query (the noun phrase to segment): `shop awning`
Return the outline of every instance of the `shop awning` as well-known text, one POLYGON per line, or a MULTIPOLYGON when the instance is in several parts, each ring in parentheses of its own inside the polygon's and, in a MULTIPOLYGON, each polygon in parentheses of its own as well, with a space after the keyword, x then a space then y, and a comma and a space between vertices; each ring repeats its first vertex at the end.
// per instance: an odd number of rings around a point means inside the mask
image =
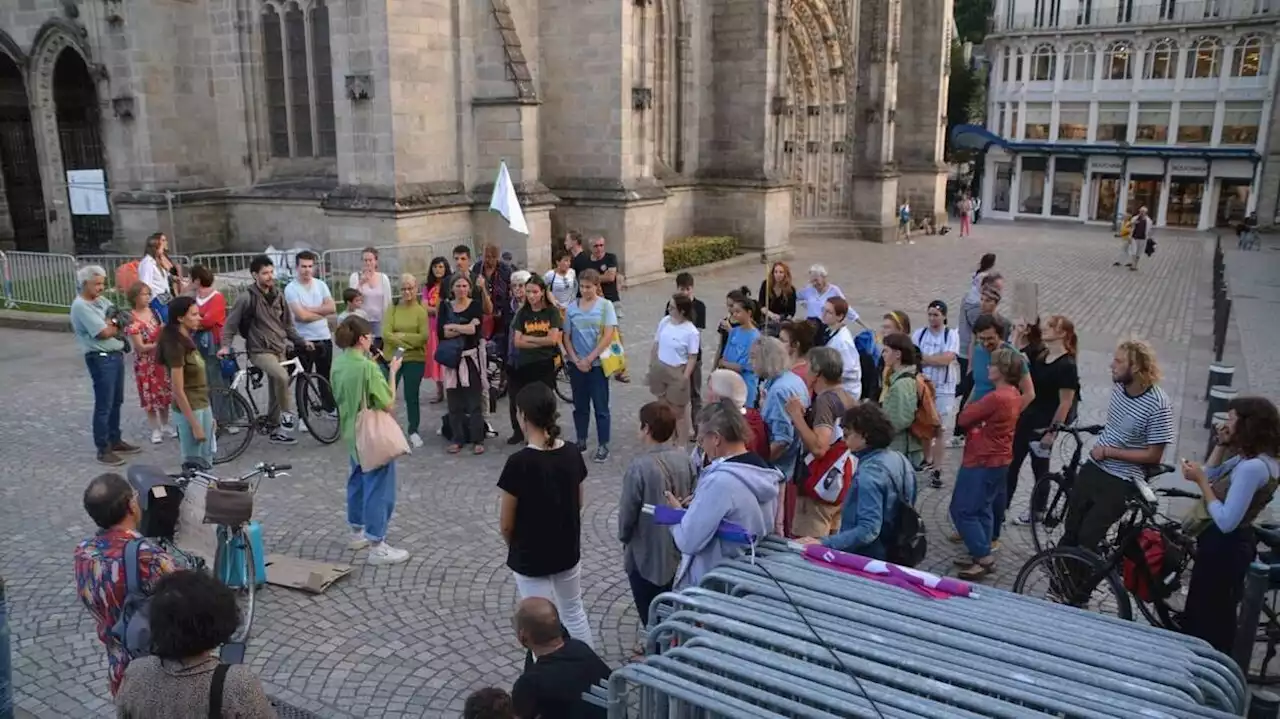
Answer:
POLYGON ((952 147, 984 152, 995 146, 1013 154, 1037 154, 1083 156, 1104 155, 1108 156, 1151 157, 1166 159, 1181 158, 1199 158, 1209 160, 1243 160, 1253 162, 1261 162, 1261 156, 1254 149, 1145 145, 1121 145, 1034 141, 1016 141, 1008 140, 979 125, 966 124, 957 126, 951 132, 952 147))

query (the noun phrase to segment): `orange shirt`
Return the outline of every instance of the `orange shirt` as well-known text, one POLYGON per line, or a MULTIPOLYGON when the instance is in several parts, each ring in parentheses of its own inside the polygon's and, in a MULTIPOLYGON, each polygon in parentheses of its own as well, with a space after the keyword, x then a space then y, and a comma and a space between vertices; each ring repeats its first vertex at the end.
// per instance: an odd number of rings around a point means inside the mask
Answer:
POLYGON ((958 424, 965 430, 966 438, 962 463, 962 467, 1002 467, 1012 463, 1014 434, 1021 409, 1021 395, 1018 389, 1010 385, 1002 385, 976 402, 967 404, 959 415, 958 424))

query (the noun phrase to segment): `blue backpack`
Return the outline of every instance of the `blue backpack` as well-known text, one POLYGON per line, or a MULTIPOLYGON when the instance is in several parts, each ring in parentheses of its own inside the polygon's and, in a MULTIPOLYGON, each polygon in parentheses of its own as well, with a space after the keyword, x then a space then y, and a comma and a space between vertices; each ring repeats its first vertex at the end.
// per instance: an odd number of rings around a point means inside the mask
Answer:
POLYGON ((150 603, 151 597, 145 593, 141 584, 139 553, 143 539, 135 538, 125 546, 124 559, 126 582, 126 595, 119 615, 109 634, 116 639, 132 659, 148 656, 151 652, 150 603))

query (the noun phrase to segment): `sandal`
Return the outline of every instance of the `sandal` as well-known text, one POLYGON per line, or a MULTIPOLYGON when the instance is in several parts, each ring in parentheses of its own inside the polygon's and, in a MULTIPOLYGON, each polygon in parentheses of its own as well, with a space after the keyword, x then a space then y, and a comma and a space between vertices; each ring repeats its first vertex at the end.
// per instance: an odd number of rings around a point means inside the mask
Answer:
POLYGON ((485 446, 481 444, 476 444, 473 448, 473 455, 481 455, 485 453, 485 446))
POLYGON ((981 561, 977 561, 967 567, 960 569, 957 573, 958 577, 965 580, 975 580, 983 578, 994 571, 994 560, 989 560, 985 562, 981 561))
POLYGON ((451 454, 456 454, 460 453, 461 449, 461 445, 457 444, 450 444, 447 448, 447 452, 451 454))

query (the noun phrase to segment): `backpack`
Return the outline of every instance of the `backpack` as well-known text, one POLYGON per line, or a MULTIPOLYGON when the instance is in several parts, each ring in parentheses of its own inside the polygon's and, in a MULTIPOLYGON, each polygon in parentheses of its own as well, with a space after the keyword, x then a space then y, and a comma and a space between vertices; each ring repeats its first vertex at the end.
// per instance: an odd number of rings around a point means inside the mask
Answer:
POLYGON ((1142 530, 1139 536, 1136 550, 1128 553, 1123 560, 1123 584, 1130 593, 1141 601, 1148 602, 1166 599, 1180 588, 1180 575, 1186 560, 1186 551, 1176 543, 1172 542, 1158 529, 1149 527, 1142 530))
MULTIPOLYGON (((889 562, 906 567, 916 567, 925 557, 928 547, 925 525, 921 516, 912 503, 906 501, 906 486, 905 481, 899 489, 897 506, 892 513, 893 523, 893 536, 885 538, 882 542, 886 551, 886 557, 889 562)), ((904 470, 912 475, 912 484, 915 482, 914 470, 905 456, 899 454, 904 470)))
MULTIPOLYGON (((254 309, 255 303, 254 299, 251 295, 247 297, 247 302, 239 318, 237 328, 237 333, 242 339, 248 347, 248 335, 253 323, 255 313, 254 309)), ((251 290, 245 290, 247 293, 251 290)))
POLYGON ((140 574, 140 547, 144 539, 136 538, 127 543, 123 554, 126 580, 126 593, 118 618, 109 631, 110 635, 118 641, 130 657, 134 659, 150 655, 151 649, 150 606, 151 597, 142 589, 140 574))
POLYGON ((879 401, 882 387, 881 364, 881 354, 876 344, 874 333, 870 330, 864 330, 854 337, 855 348, 858 354, 861 371, 861 400, 879 401))
POLYGON ((115 286, 118 291, 125 292, 139 281, 139 260, 132 260, 117 267, 115 274, 115 286))
POLYGON ((916 383, 917 393, 917 404, 914 419, 908 430, 910 434, 922 442, 926 442, 934 437, 937 429, 941 427, 941 419, 937 411, 936 400, 936 392, 932 382, 919 371, 912 375, 904 375, 904 377, 912 377, 916 383))
POLYGON ((857 461, 842 438, 830 445, 826 453, 820 457, 810 457, 801 475, 800 488, 803 494, 825 504, 833 506, 842 506, 852 486, 857 461))

